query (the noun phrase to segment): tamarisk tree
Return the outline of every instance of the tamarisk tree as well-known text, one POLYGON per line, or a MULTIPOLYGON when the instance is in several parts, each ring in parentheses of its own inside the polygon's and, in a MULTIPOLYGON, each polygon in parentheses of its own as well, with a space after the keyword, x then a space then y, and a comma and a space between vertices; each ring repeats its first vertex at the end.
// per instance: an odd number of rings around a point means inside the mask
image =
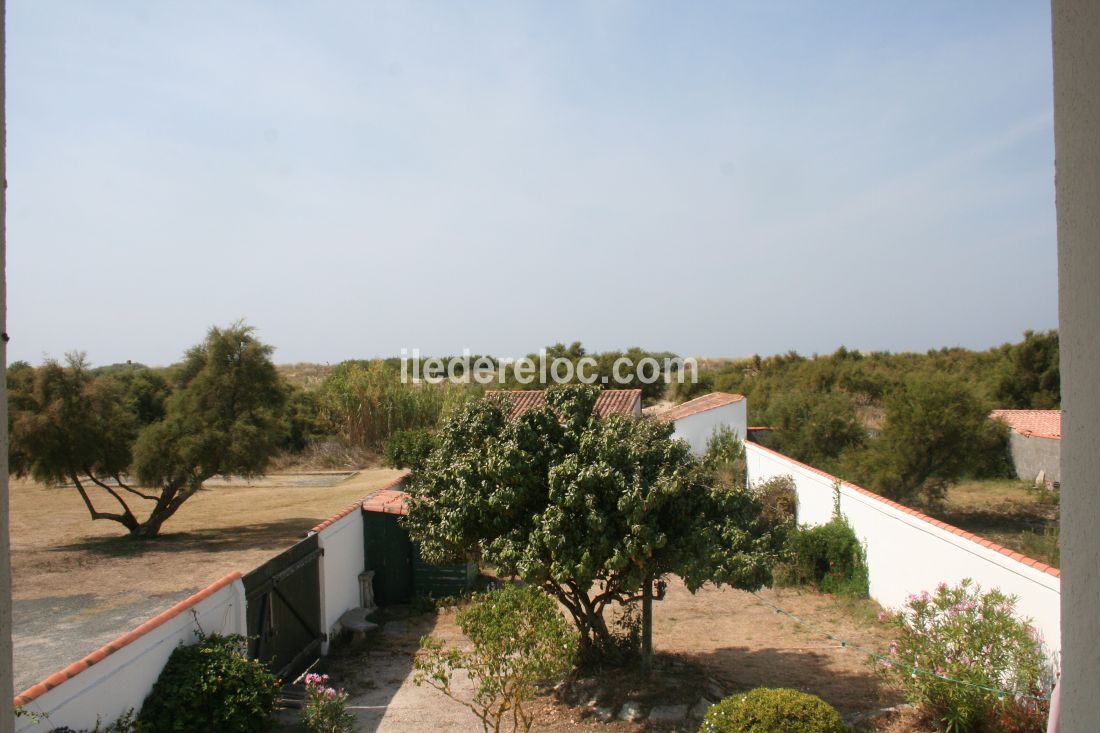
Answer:
POLYGON ((713 486, 712 473, 692 455, 684 442, 673 439, 671 424, 616 415, 601 419, 594 411, 598 387, 572 386, 548 388, 545 407, 532 409, 509 421, 507 400, 485 399, 465 405, 444 424, 433 452, 416 466, 407 488, 412 497, 406 526, 429 562, 453 562, 474 554, 499 571, 545 587, 568 610, 586 648, 602 648, 612 640, 604 612, 612 605, 643 601, 643 654, 648 648, 651 599, 669 574, 679 575, 692 592, 708 581, 754 590, 767 583, 785 525, 767 515, 757 497, 742 486, 713 486))
POLYGON ((10 464, 15 474, 46 482, 73 484, 93 519, 119 522, 133 536, 152 537, 208 479, 218 475, 254 476, 263 471, 286 430, 283 413, 285 390, 270 358, 273 349, 255 338, 252 328, 238 323, 225 329, 211 328, 205 340, 188 351, 167 382, 150 377, 121 379, 111 374, 95 375, 81 354, 70 354, 64 365, 53 360, 9 383, 10 437, 10 464))

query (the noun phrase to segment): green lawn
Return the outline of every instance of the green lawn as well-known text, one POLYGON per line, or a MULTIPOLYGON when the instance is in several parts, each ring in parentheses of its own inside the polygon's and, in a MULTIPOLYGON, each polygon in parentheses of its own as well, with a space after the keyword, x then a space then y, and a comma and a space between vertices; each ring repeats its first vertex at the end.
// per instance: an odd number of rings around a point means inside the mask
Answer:
POLYGON ((965 481, 950 489, 944 507, 924 510, 936 518, 991 540, 1011 549, 1059 568, 1058 535, 1059 513, 1058 492, 1039 492, 1025 482, 1001 479, 997 480, 965 481))

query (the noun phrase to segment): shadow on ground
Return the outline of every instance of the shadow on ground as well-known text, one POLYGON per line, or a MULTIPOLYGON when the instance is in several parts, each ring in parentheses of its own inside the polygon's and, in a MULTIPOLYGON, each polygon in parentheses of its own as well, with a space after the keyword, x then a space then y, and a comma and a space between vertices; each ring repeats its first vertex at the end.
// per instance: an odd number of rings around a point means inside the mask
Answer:
MULTIPOLYGON (((897 704, 904 700, 899 692, 885 686, 869 661, 865 672, 854 672, 836 669, 829 656, 837 648, 822 646, 819 652, 809 646, 801 648, 781 649, 768 648, 755 650, 744 647, 723 647, 708 653, 684 655, 709 672, 729 693, 761 687, 791 688, 817 695, 835 707, 842 713, 860 712, 897 704)), ((861 653, 851 650, 852 655, 861 653)))
POLYGON ((101 557, 137 557, 185 551, 202 552, 216 552, 242 549, 253 550, 282 550, 297 540, 287 538, 303 537, 307 530, 325 519, 316 517, 296 517, 261 523, 223 527, 187 532, 165 532, 154 538, 133 538, 125 536, 87 538, 80 541, 50 548, 49 552, 79 552, 101 557))

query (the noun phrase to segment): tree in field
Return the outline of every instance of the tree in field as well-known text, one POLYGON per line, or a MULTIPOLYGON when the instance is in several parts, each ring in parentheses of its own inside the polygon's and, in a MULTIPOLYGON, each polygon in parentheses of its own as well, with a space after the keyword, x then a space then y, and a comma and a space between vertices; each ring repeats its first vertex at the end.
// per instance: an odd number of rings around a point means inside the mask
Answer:
MULTIPOLYGON (((439 433, 437 446, 408 483, 411 499, 407 527, 430 562, 450 562, 475 554, 501 572, 544 587, 567 609, 581 635, 582 648, 599 649, 612 642, 604 612, 612 605, 643 601, 643 623, 651 620, 651 602, 669 574, 678 574, 692 592, 709 581, 755 590, 769 581, 772 562, 783 535, 783 527, 763 516, 760 500, 743 487, 713 487, 709 470, 691 455, 686 443, 672 439, 672 425, 614 415, 602 420, 593 413, 598 387, 570 386, 547 389, 545 408, 531 409, 510 422, 506 400, 481 400, 467 405, 450 418, 439 433)), ((643 636, 643 655, 647 650, 648 624, 643 636)))
POLYGON ((866 485, 891 498, 905 500, 921 494, 933 502, 942 499, 948 487, 966 474, 986 449, 997 442, 994 433, 1003 433, 1004 427, 989 419, 989 410, 960 379, 940 374, 932 373, 911 377, 904 386, 887 397, 885 422, 881 434, 869 442, 866 450, 849 456, 846 469, 866 485))
POLYGON ((844 451, 860 446, 866 438, 866 430, 859 417, 854 400, 844 392, 815 393, 798 389, 784 392, 772 398, 767 414, 766 424, 773 428, 772 447, 791 457, 827 471, 834 470, 836 462, 844 451))
POLYGON ((19 380, 20 390, 10 395, 11 424, 10 461, 14 473, 48 482, 72 482, 93 518, 120 522, 132 536, 150 537, 214 475, 254 476, 263 471, 286 431, 282 412, 286 393, 270 359, 272 348, 255 339, 252 328, 237 324, 225 329, 211 328, 204 342, 190 349, 169 384, 156 375, 136 374, 125 380, 114 374, 94 375, 81 354, 70 354, 65 365, 51 360, 19 380))

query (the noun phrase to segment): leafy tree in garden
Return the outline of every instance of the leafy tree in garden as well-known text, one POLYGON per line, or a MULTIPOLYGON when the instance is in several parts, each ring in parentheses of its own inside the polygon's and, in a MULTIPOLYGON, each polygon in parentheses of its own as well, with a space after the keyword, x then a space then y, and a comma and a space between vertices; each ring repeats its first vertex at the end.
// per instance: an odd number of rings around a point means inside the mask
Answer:
POLYGON ((925 374, 911 378, 902 390, 895 391, 887 398, 885 422, 880 436, 870 442, 865 451, 848 457, 847 468, 858 480, 888 497, 905 501, 921 493, 931 501, 942 499, 949 485, 966 474, 980 452, 989 446, 988 434, 1004 428, 988 418, 988 409, 962 380, 940 374, 925 374))
POLYGON ((655 590, 659 597, 666 575, 677 573, 692 592, 709 580, 751 590, 768 583, 773 560, 782 540, 784 525, 764 518, 760 501, 745 488, 712 487, 712 476, 682 441, 672 440, 672 425, 615 415, 602 420, 593 413, 598 388, 568 385, 548 389, 544 408, 529 410, 513 421, 507 419, 509 406, 501 400, 482 400, 469 404, 449 418, 438 436, 438 445, 409 482, 411 501, 407 525, 426 559, 436 563, 451 562, 475 553, 505 575, 516 575, 553 593, 568 611, 581 634, 582 646, 589 649, 612 643, 604 614, 609 605, 643 601, 643 623, 655 590))
POLYGON ((834 470, 836 462, 844 451, 862 445, 867 435, 852 397, 842 392, 813 393, 801 390, 792 390, 773 397, 766 422, 773 430, 771 447, 796 459, 825 470, 834 470))
POLYGON ((32 380, 22 379, 10 397, 11 421, 10 460, 13 472, 47 482, 72 482, 93 518, 120 522, 132 536, 156 536, 163 524, 214 475, 252 476, 262 472, 283 438, 285 391, 270 358, 273 349, 256 339, 251 328, 237 323, 225 329, 211 328, 204 342, 190 349, 176 370, 169 395, 157 378, 137 373, 128 381, 113 374, 95 377, 80 354, 70 354, 65 365, 50 360, 34 372, 32 380), (135 501, 149 504, 148 514, 134 509, 135 501))

